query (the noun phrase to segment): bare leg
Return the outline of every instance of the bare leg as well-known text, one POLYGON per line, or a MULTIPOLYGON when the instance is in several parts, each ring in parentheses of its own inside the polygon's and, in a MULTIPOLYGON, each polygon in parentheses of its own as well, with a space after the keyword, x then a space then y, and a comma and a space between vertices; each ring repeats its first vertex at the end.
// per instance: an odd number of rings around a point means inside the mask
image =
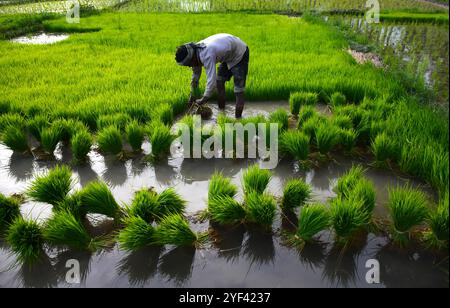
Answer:
POLYGON ((235 93, 236 98, 236 102, 235 117, 237 118, 241 118, 244 107, 245 101, 244 92, 239 92, 241 93, 235 93))
POLYGON ((225 93, 225 82, 223 81, 218 80, 217 83, 218 101, 218 105, 219 109, 224 109, 225 107, 225 100, 226 102, 225 93))

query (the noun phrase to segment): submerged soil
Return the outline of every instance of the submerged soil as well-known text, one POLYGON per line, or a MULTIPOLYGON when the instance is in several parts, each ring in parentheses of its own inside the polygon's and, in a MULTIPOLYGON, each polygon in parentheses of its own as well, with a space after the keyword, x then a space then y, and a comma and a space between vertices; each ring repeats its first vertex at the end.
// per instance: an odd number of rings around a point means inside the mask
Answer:
MULTIPOLYGON (((166 161, 154 166, 144 163, 141 156, 122 162, 112 157, 103 157, 92 150, 89 165, 74 168, 74 174, 78 180, 77 189, 94 179, 100 178, 108 182, 115 197, 119 203, 128 203, 132 200, 134 192, 144 187, 154 187, 159 191, 167 187, 174 187, 188 202, 187 212, 192 226, 195 230, 210 230, 214 235, 212 243, 200 249, 176 247, 154 247, 131 253, 121 251, 116 245, 96 253, 47 250, 48 259, 38 266, 31 267, 15 265, 15 258, 11 253, 7 244, 0 242, 0 287, 26 286, 31 287, 70 286, 65 281, 67 259, 76 259, 80 262, 82 283, 74 286, 103 287, 144 286, 149 287, 183 286, 188 287, 341 287, 448 287, 448 256, 430 253, 414 245, 403 251, 389 245, 389 239, 383 235, 365 234, 341 255, 341 248, 334 246, 331 233, 325 232, 320 235, 321 243, 306 246, 301 252, 295 248, 284 245, 280 233, 293 227, 296 217, 278 217, 273 227, 273 234, 242 226, 227 229, 196 221, 194 213, 206 208, 208 181, 217 169, 240 185, 243 170, 256 161, 248 159, 186 159, 169 157, 166 161), (380 264, 380 284, 370 285, 364 280, 367 270, 365 266, 368 259, 377 259, 380 264)), ((333 160, 305 171, 295 162, 283 159, 274 170, 268 191, 276 196, 280 196, 285 182, 292 178, 302 178, 313 187, 313 201, 324 202, 335 195, 333 188, 337 179, 355 163, 361 163, 368 168, 366 175, 375 184, 377 192, 375 216, 386 218, 387 188, 408 183, 426 191, 431 198, 435 197, 431 188, 417 180, 395 174, 391 171, 371 168, 366 159, 337 156, 333 160)), ((44 162, 14 154, 4 146, 0 144, 0 192, 7 195, 23 192, 36 174, 44 171, 58 163, 71 161, 70 150, 59 147, 56 153, 56 161, 44 162)), ((43 221, 51 215, 51 206, 28 201, 22 207, 22 215, 43 221)), ((250 116, 260 113, 267 115, 280 107, 288 109, 287 102, 272 103, 247 103, 243 116, 250 116)), ((111 228, 111 223, 98 215, 89 219, 98 222, 93 227, 95 232, 101 232, 111 228)), ((228 103, 225 112, 228 116, 234 116, 234 103, 228 103)), ((209 104, 213 111, 212 122, 217 118, 218 110, 215 104, 209 104)), ((149 152, 150 146, 147 142, 143 147, 144 154, 149 152)))

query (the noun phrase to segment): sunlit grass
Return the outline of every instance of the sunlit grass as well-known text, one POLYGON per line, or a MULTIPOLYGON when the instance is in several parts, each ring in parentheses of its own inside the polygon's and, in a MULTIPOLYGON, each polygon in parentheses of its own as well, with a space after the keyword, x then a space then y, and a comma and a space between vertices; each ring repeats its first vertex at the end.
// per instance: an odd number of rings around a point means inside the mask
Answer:
POLYGON ((286 183, 283 192, 283 196, 281 206, 284 210, 291 211, 298 207, 303 205, 310 199, 312 191, 311 187, 302 180, 300 179, 292 179, 286 183))
POLYGON ((245 194, 252 193, 250 192, 255 192, 261 195, 265 190, 270 181, 272 175, 270 171, 266 169, 260 169, 258 165, 254 164, 256 165, 251 166, 244 171, 243 176, 243 186, 245 194))
POLYGON ((32 264, 38 262, 43 253, 43 248, 44 240, 41 227, 35 220, 26 220, 21 217, 18 217, 13 221, 8 230, 7 237, 7 241, 13 251, 16 255, 18 260, 23 263, 32 264))

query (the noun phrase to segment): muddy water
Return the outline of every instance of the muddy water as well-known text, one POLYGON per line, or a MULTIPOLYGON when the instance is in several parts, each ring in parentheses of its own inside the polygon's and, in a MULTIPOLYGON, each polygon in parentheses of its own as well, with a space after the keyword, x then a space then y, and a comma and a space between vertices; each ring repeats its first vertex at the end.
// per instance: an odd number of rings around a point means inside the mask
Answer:
MULTIPOLYGON (((381 287, 430 286, 448 287, 448 260, 441 256, 434 256, 417 248, 401 251, 389 247, 387 238, 368 235, 358 244, 347 251, 339 263, 339 250, 333 247, 331 236, 328 232, 321 235, 324 244, 308 246, 300 253, 295 249, 284 246, 279 236, 239 227, 229 230, 215 227, 216 244, 202 249, 176 248, 171 247, 146 249, 130 254, 119 250, 116 246, 95 254, 66 251, 47 251, 48 259, 41 265, 31 268, 12 265, 15 261, 6 244, 0 242, 0 286, 69 286, 65 281, 65 262, 69 259, 79 259, 82 273, 82 284, 74 286, 102 287, 131 286, 240 287, 279 287, 348 286, 369 287, 365 280, 365 261, 375 257, 381 264, 381 287)), ((138 157, 121 163, 112 157, 104 157, 92 151, 89 165, 74 168, 74 176, 77 181, 76 189, 95 179, 100 178, 108 182, 116 199, 122 203, 129 203, 135 191, 143 187, 154 187, 159 191, 167 187, 174 187, 188 202, 187 213, 191 215, 206 207, 208 181, 214 171, 219 170, 240 185, 243 170, 255 161, 251 160, 205 159, 193 159, 171 158, 155 166, 146 164, 138 157)), ((334 196, 333 187, 338 177, 350 168, 353 163, 367 163, 338 156, 333 161, 309 170, 301 170, 295 162, 282 160, 273 171, 274 175, 269 186, 269 192, 280 197, 285 182, 291 178, 302 178, 313 187, 313 200, 323 202, 334 196)), ((55 162, 41 162, 18 156, 0 144, 0 192, 7 195, 23 192, 35 175, 48 169, 57 163, 70 161, 70 150, 58 147, 55 162)), ((432 196, 432 191, 421 182, 397 176, 391 172, 368 167, 367 176, 375 183, 377 191, 376 215, 384 217, 386 213, 387 187, 407 183, 422 188, 432 196)), ((29 201, 22 208, 23 215, 45 221, 51 214, 51 206, 29 201)), ((276 105, 265 103, 248 103, 244 115, 268 114, 280 106, 287 109, 287 103, 280 103, 276 105)), ((274 226, 275 234, 291 225, 279 217, 274 226)), ((210 227, 208 223, 196 223, 191 218, 193 229, 205 231, 210 227)), ((233 104, 228 104, 226 114, 234 115, 233 104)), ((217 118, 218 110, 213 105, 213 120, 217 118)), ((143 144, 144 153, 149 152, 150 146, 143 144)))

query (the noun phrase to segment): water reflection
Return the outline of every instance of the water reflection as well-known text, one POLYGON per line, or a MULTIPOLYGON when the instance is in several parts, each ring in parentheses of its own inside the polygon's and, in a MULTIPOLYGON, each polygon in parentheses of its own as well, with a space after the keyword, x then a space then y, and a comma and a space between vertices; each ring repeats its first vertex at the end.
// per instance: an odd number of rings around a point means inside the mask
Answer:
POLYGON ((265 265, 273 264, 275 256, 275 250, 272 233, 264 232, 260 230, 247 230, 247 238, 244 244, 243 253, 250 263, 250 267, 255 264, 259 268, 260 266, 265 265))
POLYGON ((312 242, 307 244, 300 250, 298 250, 299 254, 299 258, 302 264, 306 267, 315 272, 315 270, 324 267, 325 261, 327 254, 327 244, 322 242, 312 242))
POLYGON ((31 156, 26 156, 16 153, 18 152, 13 152, 13 153, 10 158, 9 165, 9 171, 10 175, 14 177, 19 181, 25 181, 32 177, 33 167, 33 157, 31 156))
POLYGON ((119 275, 125 274, 128 278, 128 282, 133 286, 142 286, 149 280, 157 273, 157 268, 160 255, 163 250, 163 247, 148 247, 129 253, 123 258, 118 265, 117 270, 119 275))
POLYGON ((104 161, 105 165, 105 169, 102 175, 103 179, 107 182, 113 186, 121 186, 127 181, 128 177, 126 168, 124 162, 119 160, 116 157, 110 156, 106 157, 104 161))
POLYGON ((56 287, 58 283, 57 273, 54 267, 53 267, 49 258, 45 253, 42 258, 38 263, 32 265, 28 264, 24 264, 18 265, 19 267, 16 278, 19 280, 19 284, 23 287, 28 288, 45 288, 56 287))
POLYGON ((176 247, 169 252, 165 254, 160 258, 159 271, 168 281, 173 282, 178 286, 182 286, 192 275, 193 264, 195 257, 196 251, 195 247, 176 247))
POLYGON ((244 237, 245 232, 245 228, 243 225, 239 225, 230 227, 224 227, 217 224, 211 223, 210 225, 213 231, 214 235, 214 245, 219 249, 218 254, 219 257, 226 259, 226 261, 232 263, 236 262, 240 255, 244 237))

